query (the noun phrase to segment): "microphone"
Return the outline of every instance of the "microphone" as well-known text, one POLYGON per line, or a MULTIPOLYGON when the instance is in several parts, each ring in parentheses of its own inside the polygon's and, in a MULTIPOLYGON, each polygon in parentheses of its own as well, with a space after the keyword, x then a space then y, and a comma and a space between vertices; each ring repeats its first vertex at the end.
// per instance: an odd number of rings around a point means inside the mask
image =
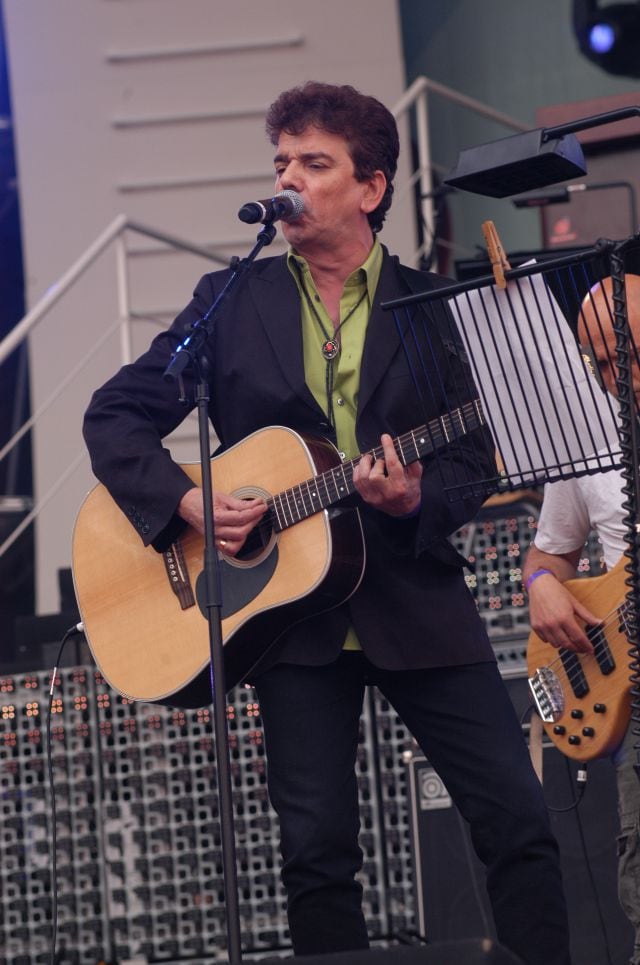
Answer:
POLYGON ((299 217, 304 212, 304 203, 302 197, 295 190, 283 190, 270 199, 261 200, 244 204, 238 212, 238 218, 243 222, 248 224, 263 223, 270 223, 277 220, 292 221, 299 217))

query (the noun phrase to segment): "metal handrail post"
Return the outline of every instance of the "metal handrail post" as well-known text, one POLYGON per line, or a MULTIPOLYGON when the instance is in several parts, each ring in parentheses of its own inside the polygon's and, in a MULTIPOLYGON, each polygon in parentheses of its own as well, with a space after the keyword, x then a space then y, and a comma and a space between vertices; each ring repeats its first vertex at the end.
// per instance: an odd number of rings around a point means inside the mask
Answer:
POLYGON ((438 95, 449 101, 516 131, 530 130, 529 126, 471 97, 424 76, 415 79, 392 109, 392 113, 396 119, 413 108, 415 113, 418 160, 418 169, 411 177, 409 187, 419 180, 420 188, 420 196, 419 210, 423 223, 423 243, 413 257, 417 265, 422 253, 430 250, 435 228, 435 207, 432 195, 433 187, 428 98, 430 93, 438 95))
POLYGON ((429 250, 430 243, 435 233, 435 223, 434 204, 432 195, 433 187, 432 167, 430 161, 431 156, 428 108, 428 94, 426 89, 422 89, 416 98, 416 128, 420 177, 420 209, 423 222, 423 234, 425 246, 425 250, 429 250))
POLYGON ((122 364, 129 364, 133 361, 132 333, 129 292, 129 283, 126 240, 124 234, 120 234, 115 242, 118 310, 120 329, 120 351, 122 364))

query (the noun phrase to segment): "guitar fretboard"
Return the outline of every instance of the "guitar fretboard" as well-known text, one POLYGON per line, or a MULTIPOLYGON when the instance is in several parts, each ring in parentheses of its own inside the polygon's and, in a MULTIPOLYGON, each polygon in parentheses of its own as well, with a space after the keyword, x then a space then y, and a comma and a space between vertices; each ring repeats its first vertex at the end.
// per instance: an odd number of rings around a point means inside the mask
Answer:
MULTIPOLYGON (((326 508, 354 492, 353 472, 361 457, 360 455, 278 494, 267 500, 269 521, 274 530, 281 531, 326 508)), ((475 399, 445 415, 392 440, 402 464, 408 465, 458 440, 470 432, 486 424, 479 399, 475 399)), ((379 446, 369 452, 376 460, 383 457, 383 448, 379 446)))

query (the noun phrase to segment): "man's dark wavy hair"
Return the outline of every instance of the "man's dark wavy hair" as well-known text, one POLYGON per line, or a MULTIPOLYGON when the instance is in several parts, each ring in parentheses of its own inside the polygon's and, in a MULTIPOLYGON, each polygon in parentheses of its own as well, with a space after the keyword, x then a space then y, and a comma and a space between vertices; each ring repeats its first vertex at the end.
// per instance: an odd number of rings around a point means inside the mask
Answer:
POLYGON ((277 145, 280 134, 299 135, 310 125, 345 138, 353 162, 357 180, 363 181, 372 176, 375 170, 381 170, 387 178, 386 191, 378 207, 367 215, 372 231, 377 232, 381 229, 392 200, 394 179, 399 151, 399 139, 395 119, 388 109, 374 97, 365 95, 348 85, 339 86, 310 81, 303 85, 283 92, 269 108, 266 118, 266 130, 272 144, 277 145))

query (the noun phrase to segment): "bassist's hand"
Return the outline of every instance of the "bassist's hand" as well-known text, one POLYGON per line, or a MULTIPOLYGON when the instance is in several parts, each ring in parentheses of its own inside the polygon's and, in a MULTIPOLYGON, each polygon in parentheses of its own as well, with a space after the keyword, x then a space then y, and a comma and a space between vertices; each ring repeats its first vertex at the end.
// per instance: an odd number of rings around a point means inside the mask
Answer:
POLYGON ((392 516, 405 516, 413 514, 419 509, 421 500, 421 488, 420 484, 423 470, 420 462, 414 462, 405 467, 399 459, 390 435, 385 434, 380 438, 385 458, 374 460, 371 454, 363 454, 353 472, 354 487, 365 501, 376 508, 392 516))
POLYGON ((544 573, 532 582, 529 591, 529 607, 530 621, 532 628, 542 640, 557 648, 564 648, 575 652, 593 654, 593 646, 583 629, 583 623, 595 626, 603 622, 581 604, 561 582, 551 573, 544 573))
MULTIPOLYGON (((224 554, 234 556, 240 551, 248 535, 265 513, 267 508, 265 501, 261 498, 241 499, 228 494, 215 492, 214 497, 214 522, 217 548, 224 554)), ((192 488, 183 497, 178 506, 178 514, 200 533, 204 535, 204 511, 202 489, 192 488)))

